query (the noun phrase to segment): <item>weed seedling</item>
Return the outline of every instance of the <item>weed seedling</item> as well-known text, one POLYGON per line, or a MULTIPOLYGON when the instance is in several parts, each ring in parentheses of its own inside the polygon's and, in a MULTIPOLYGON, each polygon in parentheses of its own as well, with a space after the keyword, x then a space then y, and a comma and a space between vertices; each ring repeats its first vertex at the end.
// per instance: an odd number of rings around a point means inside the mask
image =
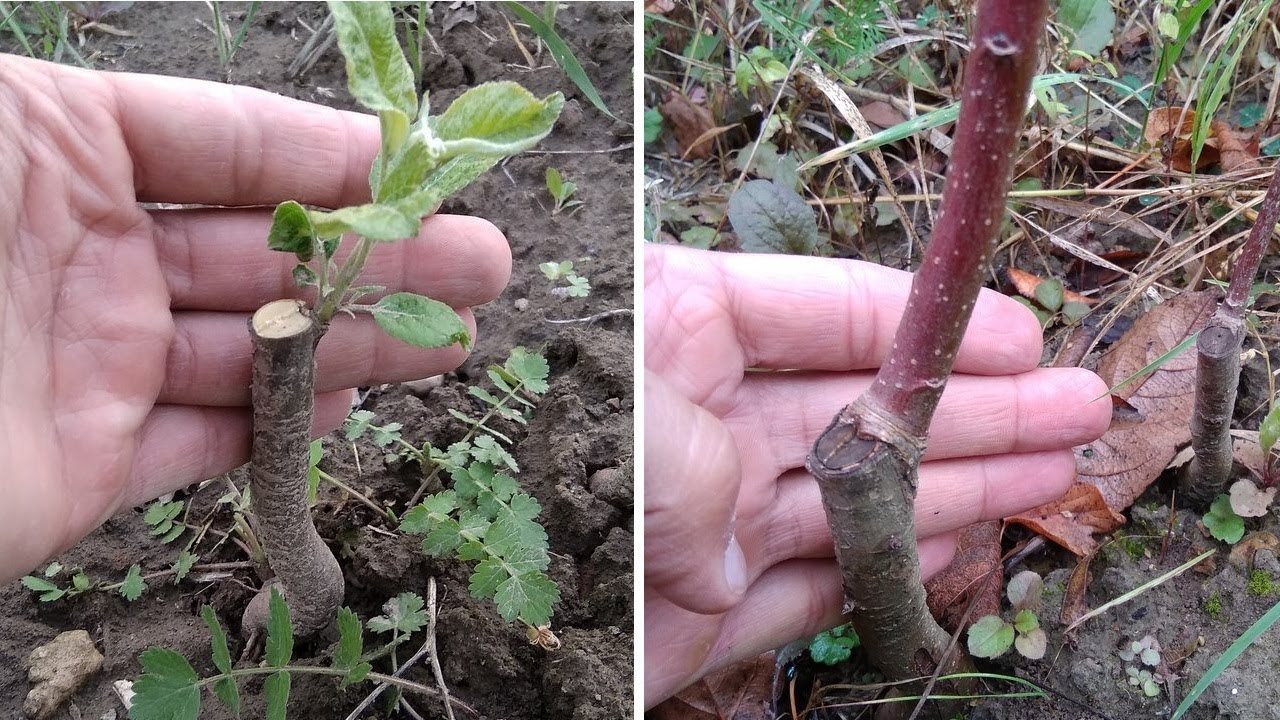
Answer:
POLYGON ((151 529, 151 535, 157 536, 161 543, 167 544, 177 539, 188 527, 185 523, 178 519, 186 504, 180 500, 165 501, 157 500, 148 506, 144 514, 144 521, 151 529))
POLYGON ((578 275, 574 270, 574 265, 572 261, 566 260, 558 262, 546 262, 539 265, 540 270, 548 280, 554 284, 563 281, 567 284, 563 287, 554 287, 551 293, 573 297, 586 297, 590 293, 591 287, 588 278, 578 275))
POLYGON ((1202 517, 1202 521, 1213 537, 1229 544, 1235 544, 1243 537, 1245 529, 1243 520, 1232 508, 1229 494, 1222 494, 1217 496, 1210 506, 1209 511, 1202 517))
POLYGON ((1159 684, 1164 682, 1164 677, 1156 671, 1161 662, 1160 645, 1152 635, 1146 635, 1141 640, 1133 641, 1118 651, 1119 656, 1127 663, 1125 670, 1129 685, 1139 690, 1147 697, 1157 697, 1160 692, 1159 684))
POLYGON ((1013 646, 1020 655, 1032 660, 1038 660, 1044 656, 1047 646, 1047 636, 1040 626, 1036 612, 1040 607, 1044 587, 1041 577, 1035 572, 1027 570, 1019 573, 1008 581, 1006 593, 1015 614, 1011 623, 996 615, 988 615, 981 618, 970 627, 968 633, 968 647, 971 654, 977 657, 994 658, 1001 656, 1013 646))
POLYGON ((817 663, 834 666, 847 661, 851 655, 853 650, 860 647, 860 641, 852 625, 847 623, 820 633, 810 642, 808 650, 811 657, 817 663))
POLYGON ((551 214, 556 215, 563 211, 572 210, 583 205, 583 201, 571 198, 577 190, 577 185, 563 177, 557 169, 548 166, 545 173, 545 181, 546 187, 555 204, 551 214))
MULTIPOLYGON (((470 344, 467 328, 448 304, 408 292, 386 294, 372 304, 362 299, 381 294, 385 288, 356 284, 375 245, 417 236, 423 218, 502 159, 530 148, 549 133, 564 103, 560 93, 539 100, 514 82, 487 83, 465 92, 440 115, 430 116, 427 96, 418 97, 410 65, 399 48, 390 4, 331 2, 330 7, 353 98, 379 116, 382 146, 368 174, 372 203, 328 211, 308 209, 291 200, 277 205, 267 243, 271 249, 295 255, 299 262, 292 274, 300 287, 313 289, 313 304, 286 298, 263 305, 249 323, 253 342, 253 383, 252 507, 257 520, 257 532, 272 568, 292 606, 294 630, 307 635, 329 624, 341 602, 344 584, 341 567, 312 525, 307 489, 311 469, 310 432, 314 395, 315 349, 336 313, 369 315, 387 334, 417 347, 434 348, 470 344), (336 259, 342 237, 354 237, 355 246, 339 266, 336 259)), ((242 625, 251 631, 265 627, 267 594, 261 593, 246 609, 242 625)))

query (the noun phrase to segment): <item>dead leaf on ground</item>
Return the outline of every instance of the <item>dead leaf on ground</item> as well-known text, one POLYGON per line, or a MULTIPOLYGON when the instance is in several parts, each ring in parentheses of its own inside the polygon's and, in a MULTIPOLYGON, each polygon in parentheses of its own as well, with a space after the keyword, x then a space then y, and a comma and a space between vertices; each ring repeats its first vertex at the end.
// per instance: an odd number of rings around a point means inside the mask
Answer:
POLYGON ((1259 153, 1260 137, 1251 133, 1234 131, 1230 126, 1221 121, 1214 121, 1211 126, 1211 136, 1206 145, 1215 142, 1219 153, 1219 164, 1223 173, 1228 173, 1240 170, 1254 170, 1262 167, 1257 158, 1259 153))
POLYGON ((773 720, 772 676, 775 666, 775 656, 772 651, 735 664, 706 676, 696 683, 658 705, 645 716, 655 720, 773 720))
POLYGON ((907 119, 904 113, 888 102, 880 101, 870 101, 857 106, 864 119, 869 123, 883 129, 895 126, 903 122, 907 119))
POLYGON ((681 156, 688 159, 705 159, 711 155, 711 145, 703 140, 714 128, 714 122, 711 112, 707 107, 696 104, 679 92, 671 91, 658 109, 673 129, 681 156))
POLYGON ((1232 565, 1246 574, 1253 569, 1254 556, 1258 550, 1265 549, 1275 552, 1280 551, 1280 539, 1272 533, 1265 531, 1257 531, 1247 535, 1232 548, 1228 560, 1232 565))
POLYGON ((463 23, 474 24, 477 18, 477 10, 474 0, 455 0, 446 7, 442 23, 442 33, 447 34, 456 26, 463 23))
POLYGON ((934 618, 951 633, 957 630, 968 611, 968 625, 984 616, 998 614, 1003 580, 1001 557, 1001 522, 988 521, 971 525, 961 530, 958 537, 956 554, 949 565, 925 583, 928 607, 934 618))
MULTIPOLYGON (((1007 273, 1010 283, 1019 294, 1031 300, 1036 300, 1036 290, 1045 279, 1034 274, 1014 267, 1007 267, 1007 273)), ((1100 300, 1081 295, 1064 287, 1062 291, 1062 304, 1077 302, 1091 306, 1097 304, 1100 300)))
POLYGON ((1091 552, 1085 555, 1078 561, 1069 578, 1065 588, 1059 618, 1060 622, 1067 627, 1073 626, 1077 620, 1085 615, 1089 610, 1086 599, 1086 593, 1090 577, 1089 567, 1096 553, 1091 552))
POLYGON ((1275 498, 1277 487, 1260 488, 1250 479, 1241 479, 1232 484, 1229 492, 1231 508, 1238 515, 1242 517, 1260 517, 1266 515, 1273 499, 1275 498))
MULTIPOLYGON (((1124 521, 1119 515, 1167 468, 1180 446, 1190 442, 1189 420, 1194 406, 1196 352, 1190 347, 1146 376, 1117 389, 1114 394, 1138 412, 1114 416, 1108 431, 1096 442, 1075 448, 1078 482, 1063 498, 1009 519, 1027 526, 1080 556, 1098 547, 1091 535, 1113 529, 1124 521), (1096 499, 1080 485, 1094 487, 1106 508, 1097 507, 1096 499)), ((1101 359, 1096 372, 1110 388, 1119 384, 1204 327, 1216 307, 1219 295, 1211 292, 1181 293, 1141 316, 1101 359)))
MULTIPOLYGON (((1192 172, 1192 144, 1191 140, 1196 114, 1194 110, 1177 107, 1160 107, 1152 110, 1148 117, 1144 138, 1153 147, 1169 151, 1165 158, 1173 169, 1183 172, 1192 172)), ((1228 123, 1215 120, 1210 123, 1210 130, 1194 169, 1201 169, 1217 163, 1225 173, 1245 169, 1258 169, 1260 165, 1257 160, 1260 138, 1254 134, 1234 131, 1228 123)))
POLYGON ((675 5, 674 0, 646 0, 644 7, 644 12, 654 14, 665 15, 675 9, 675 5))

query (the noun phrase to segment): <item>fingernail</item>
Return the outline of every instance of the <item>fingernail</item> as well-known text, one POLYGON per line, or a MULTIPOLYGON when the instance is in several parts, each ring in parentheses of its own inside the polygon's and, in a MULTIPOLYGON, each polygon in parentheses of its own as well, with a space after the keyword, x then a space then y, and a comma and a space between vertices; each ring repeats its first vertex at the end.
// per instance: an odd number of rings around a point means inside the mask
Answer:
POLYGON ((725 552, 724 563, 725 578, 731 590, 735 593, 740 594, 746 591, 748 584, 746 561, 744 554, 735 536, 731 535, 725 552))

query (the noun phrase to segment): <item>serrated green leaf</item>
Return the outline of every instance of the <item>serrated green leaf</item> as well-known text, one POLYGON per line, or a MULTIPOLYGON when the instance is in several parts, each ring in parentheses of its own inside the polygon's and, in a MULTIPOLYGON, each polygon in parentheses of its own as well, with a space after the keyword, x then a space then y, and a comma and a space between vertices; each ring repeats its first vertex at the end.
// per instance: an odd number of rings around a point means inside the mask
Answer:
POLYGON ((372 420, 375 416, 373 412, 365 410, 355 410, 350 413, 346 421, 345 436, 348 441, 354 441, 366 432, 369 427, 372 420))
POLYGON ((212 688, 216 698, 237 718, 240 718, 241 701, 237 684, 234 678, 228 677, 224 677, 214 682, 212 688))
POLYGON ((516 346, 510 353, 504 365, 504 369, 519 381, 525 389, 535 394, 545 393, 548 388, 546 381, 549 375, 549 365, 543 356, 535 352, 531 352, 522 346, 516 346))
POLYGON ((264 682, 263 688, 266 704, 266 720, 286 720, 286 713, 291 681, 290 674, 286 671, 282 670, 268 676, 264 682))
POLYGON ((354 233, 373 240, 382 241, 395 241, 417 236, 420 229, 420 220, 416 217, 411 217, 394 205, 372 203, 341 208, 333 211, 309 211, 308 215, 317 233, 326 236, 331 236, 354 233))
POLYGON ((1280 436, 1280 403, 1274 403, 1270 410, 1261 423, 1259 430, 1259 443, 1262 449, 1263 455, 1266 456, 1275 445, 1280 436))
POLYGON ((201 607, 201 616, 210 631, 211 649, 212 660, 216 668, 223 673, 230 673, 232 668, 230 656, 226 635, 212 607, 206 605, 201 607))
POLYGON ((273 250, 295 254, 301 262, 308 262, 314 254, 316 232, 305 208, 294 200, 281 202, 275 209, 273 215, 273 222, 268 234, 268 247, 273 250))
POLYGON ((967 642, 970 653, 977 657, 992 659, 1003 655, 1013 644, 1015 637, 1015 628, 997 616, 989 615, 981 618, 969 628, 967 642))
POLYGON ((146 585, 141 576, 141 570, 140 565, 135 563, 129 568, 123 581, 119 588, 119 593, 129 601, 135 601, 142 595, 146 588, 146 585))
POLYGON ((860 645, 859 639, 850 626, 846 624, 820 633, 811 641, 808 649, 811 657, 816 662, 827 665, 836 665, 849 659, 853 649, 860 645))
POLYGON ((500 614, 506 621, 517 617, 524 622, 536 627, 549 624, 552 606, 559 598, 559 592, 554 582, 542 572, 532 572, 511 577, 496 590, 495 601, 500 614))
POLYGON ((344 677, 342 682, 343 687, 363 681, 368 674, 372 669, 370 664, 366 662, 360 662, 353 666, 344 677))
POLYGON ((337 624, 339 632, 339 639, 338 646, 333 656, 332 667, 347 672, 341 683, 343 687, 357 681, 350 679, 350 674, 360 663, 360 658, 363 648, 362 624, 355 613, 348 608, 344 607, 338 610, 337 624))
POLYGON ((42 578, 30 575, 21 577, 21 583, 31 591, 45 593, 49 592, 60 591, 58 586, 42 578))
POLYGON ((427 616, 423 610, 424 602, 420 595, 410 592, 403 592, 388 600, 383 606, 384 615, 371 618, 368 623, 369 629, 375 632, 387 632, 394 631, 404 635, 410 635, 421 629, 427 622, 427 616))
POLYGON ((458 521, 451 518, 447 518, 438 522, 426 533, 421 546, 424 553, 436 556, 446 555, 452 552, 464 541, 458 521))
POLYGON ((1048 278, 1042 280, 1036 287, 1034 292, 1036 301, 1045 309, 1056 312, 1062 306, 1064 290, 1061 282, 1053 278, 1048 278))
POLYGON ((508 504, 509 510, 516 516, 522 519, 528 520, 532 520, 539 514, 541 509, 539 504, 535 498, 525 493, 518 493, 513 496, 508 504))
POLYGON ((741 242, 742 250, 750 252, 773 252, 804 255, 812 254, 816 250, 819 240, 815 212, 793 188, 768 180, 751 180, 743 185, 730 199, 728 205, 728 217, 741 242))
POLYGON ((173 567, 174 573, 174 584, 180 583, 190 572, 194 565, 198 561, 198 556, 184 549, 176 559, 173 567))
MULTIPOLYGON (((501 584, 507 580, 510 576, 501 560, 494 558, 487 558, 476 565, 469 581, 469 591, 472 596, 483 599, 492 598, 501 584)), ((509 620, 515 617, 514 613, 510 617, 504 618, 509 620)))
POLYGON ((360 104, 376 112, 396 110, 409 119, 417 115, 418 107, 412 71, 401 50, 395 31, 394 19, 390 3, 330 2, 329 7, 334 19, 334 26, 341 51, 345 59, 349 91, 360 104))
POLYGON ((199 681, 194 670, 185 658, 172 650, 152 647, 143 652, 139 659, 145 673, 133 683, 133 703, 128 714, 132 720, 198 720, 200 706, 200 692, 195 682, 199 681))
POLYGON ((169 530, 159 539, 162 544, 167 544, 172 542, 178 538, 186 529, 185 525, 178 524, 170 524, 169 530))
POLYGON ((480 542, 467 542, 458 547, 457 554, 457 558, 465 562, 481 562, 489 557, 484 545, 480 542))
POLYGON ((532 31, 545 43, 556 62, 575 85, 596 108, 611 118, 616 118, 597 91, 571 49, 547 22, 541 17, 517 2, 503 2, 504 6, 529 26, 532 31))
POLYGON ((38 599, 41 602, 53 602, 63 597, 67 592, 67 590, 59 588, 52 591, 42 593, 38 599))
POLYGON ((278 588, 274 584, 269 593, 267 631, 265 646, 265 659, 270 667, 281 667, 287 665, 292 655, 294 641, 289 610, 278 588))
POLYGON ((150 526, 156 526, 168 521, 174 520, 181 512, 184 506, 183 501, 178 501, 166 502, 158 500, 149 505, 144 513, 144 522, 150 526))
POLYGON ((458 343, 465 349, 469 348, 470 338, 468 329, 454 310, 446 304, 423 296, 405 292, 386 295, 369 309, 379 326, 390 335, 411 345, 426 348, 442 348, 458 343))

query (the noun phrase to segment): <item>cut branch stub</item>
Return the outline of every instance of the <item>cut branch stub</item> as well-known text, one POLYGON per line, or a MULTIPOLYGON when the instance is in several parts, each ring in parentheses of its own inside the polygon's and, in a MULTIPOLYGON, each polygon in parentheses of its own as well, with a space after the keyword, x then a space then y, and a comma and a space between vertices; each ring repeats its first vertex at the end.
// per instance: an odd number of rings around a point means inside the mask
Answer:
MULTIPOLYGON (((262 544, 289 608, 295 633, 308 636, 332 621, 345 591, 341 566, 315 530, 307 498, 306 487, 314 399, 315 349, 323 330, 304 303, 294 300, 278 300, 262 306, 249 321, 253 345, 252 377, 253 437, 251 456, 251 505, 262 544)), ((242 624, 248 629, 266 627, 266 587, 245 610, 242 624)))
MULTIPOLYGON (((938 219, 922 265, 913 280, 911 292, 891 350, 868 392, 841 411, 818 439, 805 464, 818 480, 841 568, 843 588, 853 612, 852 621, 872 661, 892 682, 968 667, 969 659, 929 615, 921 580, 913 514, 919 458, 923 452, 927 430, 951 369, 980 287, 1005 210, 1005 198, 1047 11, 1046 0, 982 0, 978 7, 974 45, 965 67, 965 80, 953 154, 938 219)), ((878 717, 910 713, 910 702, 886 705, 878 717)))

